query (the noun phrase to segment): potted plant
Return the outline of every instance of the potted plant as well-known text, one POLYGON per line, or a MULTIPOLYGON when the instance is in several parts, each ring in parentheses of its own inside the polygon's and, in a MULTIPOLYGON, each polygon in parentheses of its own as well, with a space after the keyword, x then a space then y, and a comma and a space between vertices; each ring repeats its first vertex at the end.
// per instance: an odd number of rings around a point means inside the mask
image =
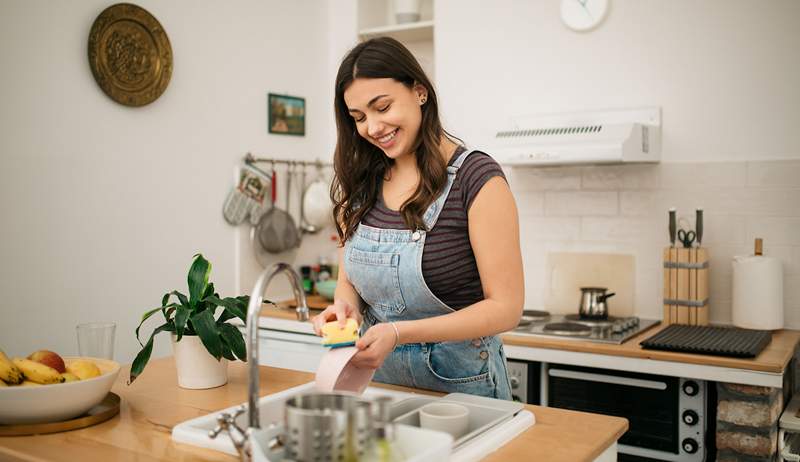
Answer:
POLYGON ((196 254, 188 273, 189 297, 176 290, 164 294, 161 306, 145 312, 135 332, 142 349, 135 358, 131 368, 129 384, 133 382, 143 371, 151 355, 154 335, 166 331, 171 333, 179 384, 182 388, 201 389, 217 387, 227 383, 227 361, 238 359, 246 362, 246 346, 241 330, 226 321, 237 317, 245 323, 249 296, 220 298, 209 279, 211 264, 200 254, 196 254), (146 344, 142 344, 138 333, 145 321, 160 311, 166 321, 154 330, 146 344))

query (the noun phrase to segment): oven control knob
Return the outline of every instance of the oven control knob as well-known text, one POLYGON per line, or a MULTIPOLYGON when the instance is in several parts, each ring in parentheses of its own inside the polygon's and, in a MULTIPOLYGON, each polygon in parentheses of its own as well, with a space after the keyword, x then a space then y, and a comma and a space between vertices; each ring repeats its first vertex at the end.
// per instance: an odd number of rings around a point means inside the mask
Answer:
POLYGON ((698 394, 699 390, 699 386, 696 382, 692 381, 686 381, 683 385, 683 390, 686 395, 690 396, 694 396, 698 394))
POLYGON ((687 438, 682 441, 681 445, 684 451, 689 454, 692 454, 698 451, 699 447, 698 442, 691 438, 687 438))
POLYGON ((510 376, 512 377, 509 377, 510 384, 512 389, 516 389, 519 388, 520 384, 520 382, 518 378, 514 376, 510 376))
POLYGON ((686 424, 692 426, 690 425, 694 425, 699 421, 699 417, 698 415, 695 411, 691 410, 687 410, 683 412, 682 417, 682 421, 686 424))

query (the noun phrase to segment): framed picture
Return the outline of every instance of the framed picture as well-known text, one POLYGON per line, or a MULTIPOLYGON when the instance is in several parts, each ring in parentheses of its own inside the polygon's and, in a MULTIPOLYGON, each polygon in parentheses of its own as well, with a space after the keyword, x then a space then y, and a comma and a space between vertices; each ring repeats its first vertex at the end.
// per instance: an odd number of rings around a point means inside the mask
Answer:
POLYGON ((305 136, 305 98, 268 93, 268 133, 305 136))

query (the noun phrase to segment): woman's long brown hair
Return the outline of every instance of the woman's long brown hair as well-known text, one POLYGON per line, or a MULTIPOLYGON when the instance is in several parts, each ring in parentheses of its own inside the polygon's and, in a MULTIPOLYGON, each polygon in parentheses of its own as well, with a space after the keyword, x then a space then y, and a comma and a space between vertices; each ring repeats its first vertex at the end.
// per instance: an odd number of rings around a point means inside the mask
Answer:
POLYGON ((423 214, 427 208, 444 188, 446 181, 446 162, 439 149, 443 134, 450 136, 442 127, 439 116, 437 97, 432 84, 413 55, 397 40, 387 37, 378 37, 359 44, 344 57, 337 74, 335 93, 335 113, 337 129, 337 143, 334 155, 334 168, 335 174, 330 193, 334 205, 333 213, 337 231, 342 244, 349 239, 368 210, 375 205, 383 180, 394 161, 385 155, 382 150, 359 135, 344 99, 344 92, 356 78, 391 78, 411 88, 417 83, 427 88, 427 101, 422 107, 421 127, 414 145, 417 166, 420 173, 420 182, 412 196, 401 205, 400 212, 408 229, 425 229, 423 214))

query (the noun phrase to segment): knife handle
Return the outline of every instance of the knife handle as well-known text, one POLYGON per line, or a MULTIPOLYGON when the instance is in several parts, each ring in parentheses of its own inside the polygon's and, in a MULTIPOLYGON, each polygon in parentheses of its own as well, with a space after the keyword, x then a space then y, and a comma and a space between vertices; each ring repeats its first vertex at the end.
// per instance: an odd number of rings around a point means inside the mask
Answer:
POLYGON ((696 229, 696 237, 698 248, 701 244, 703 235, 703 209, 699 207, 696 211, 696 221, 695 225, 696 229))
POLYGON ((674 207, 669 209, 669 236, 672 248, 675 244, 677 229, 676 210, 674 207))

